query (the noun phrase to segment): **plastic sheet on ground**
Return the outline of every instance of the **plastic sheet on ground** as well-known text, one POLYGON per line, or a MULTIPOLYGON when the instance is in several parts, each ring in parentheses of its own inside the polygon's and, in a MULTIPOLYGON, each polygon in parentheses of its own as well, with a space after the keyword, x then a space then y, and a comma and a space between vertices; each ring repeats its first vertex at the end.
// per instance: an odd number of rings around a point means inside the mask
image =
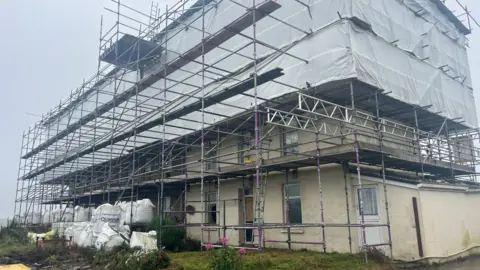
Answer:
POLYGON ((157 235, 156 231, 151 231, 147 233, 141 232, 133 232, 130 239, 130 248, 139 247, 144 250, 156 250, 158 249, 157 244, 157 235))

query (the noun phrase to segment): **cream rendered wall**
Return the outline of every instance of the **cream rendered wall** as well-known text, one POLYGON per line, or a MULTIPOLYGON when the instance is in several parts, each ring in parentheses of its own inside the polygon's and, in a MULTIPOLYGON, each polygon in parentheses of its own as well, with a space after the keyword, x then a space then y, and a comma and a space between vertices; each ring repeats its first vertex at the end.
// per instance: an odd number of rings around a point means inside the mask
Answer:
MULTIPOLYGON (((389 213, 391 228, 391 234, 393 246, 393 255, 395 259, 406 260, 411 260, 419 258, 417 241, 415 223, 413 209, 412 197, 419 197, 418 189, 416 185, 400 183, 386 180, 386 189, 389 206, 389 213)), ((378 208, 380 216, 380 224, 387 224, 387 214, 385 202, 385 196, 384 187, 381 179, 362 176, 362 186, 369 187, 375 186, 377 191, 378 208)), ((387 227, 381 227, 384 244, 388 242, 388 231, 387 227)), ((357 179, 356 176, 352 178, 353 186, 357 186, 357 179)), ((390 256, 388 247, 382 246, 388 256, 390 256)), ((358 205, 352 196, 351 201, 358 207, 358 205)), ((354 215, 359 215, 356 211, 354 215)))
POLYGON ((438 190, 420 190, 421 219, 424 227, 422 233, 424 241, 424 246, 425 256, 429 257, 434 256, 448 256, 475 245, 480 245, 480 216, 476 207, 480 204, 480 193, 468 193, 464 191, 438 190))
MULTIPOLYGON (((337 165, 322 166, 321 175, 323 190, 324 211, 325 223, 337 223, 347 224, 347 219, 345 193, 345 185, 342 166, 337 165)), ((298 179, 289 179, 289 183, 300 183, 300 187, 302 208, 302 223, 321 223, 319 188, 316 168, 309 168, 298 171, 298 179)), ((283 192, 284 175, 279 175, 268 179, 268 190, 266 195, 265 218, 265 223, 279 223, 283 221, 284 203, 282 202, 283 192)), ((349 252, 348 235, 348 228, 326 228, 326 235, 327 251, 349 252)), ((322 242, 322 230, 319 228, 296 228, 292 229, 291 241, 316 242, 322 242)), ((267 230, 265 233, 266 239, 273 240, 287 240, 287 236, 286 229, 278 229, 274 230, 267 230)), ((322 250, 322 245, 296 244, 292 244, 292 249, 297 249, 322 250)), ((286 243, 267 243, 266 247, 284 248, 288 247, 286 243)))
MULTIPOLYGON (((238 191, 243 185, 242 180, 234 180, 232 181, 223 181, 220 185, 220 203, 217 203, 217 211, 221 211, 217 216, 217 220, 223 226, 224 216, 225 212, 225 220, 227 226, 234 225, 238 225, 239 221, 239 208, 238 191)), ((200 192, 201 190, 200 184, 190 185, 190 191, 187 192, 187 205, 192 205, 198 213, 194 213, 193 215, 187 214, 187 223, 193 223, 200 224, 202 220, 200 211, 202 211, 200 192)), ((213 229, 208 229, 203 231, 203 241, 206 243, 216 243, 220 232, 220 236, 223 237, 223 230, 213 229)), ((202 239, 202 230, 198 227, 187 228, 187 234, 191 237, 200 240, 202 239)), ((226 236, 231 244, 235 245, 238 244, 238 231, 228 229, 226 232, 226 236)), ((216 191, 216 186, 212 183, 204 183, 204 194, 208 191, 216 191)))
MULTIPOLYGON (((321 172, 323 189, 325 223, 347 224, 347 219, 345 200, 345 185, 342 167, 338 165, 324 165, 321 172)), ((316 168, 299 170, 297 179, 291 179, 293 174, 289 174, 289 183, 300 183, 302 206, 302 217, 303 223, 321 223, 318 179, 316 168)), ((265 209, 265 223, 282 223, 284 214, 283 188, 285 173, 272 173, 268 176, 265 209)), ((241 180, 222 181, 220 188, 220 200, 226 200, 226 225, 238 225, 239 219, 239 209, 238 191, 243 185, 241 180)), ((326 228, 326 239, 328 251, 349 252, 348 233, 348 228, 326 228)), ((321 228, 294 228, 292 232, 292 241, 309 241, 322 242, 321 228)), ((268 229, 263 232, 267 240, 287 240, 286 229, 268 229)), ((200 201, 200 185, 191 185, 190 190, 187 194, 187 201, 200 201)), ((217 230, 203 231, 204 242, 216 242, 218 235, 217 230)), ((291 244, 293 249, 299 249, 322 250, 322 245, 291 244)), ((228 228, 227 236, 232 244, 238 243, 239 232, 228 228)), ((188 235, 201 240, 201 228, 187 228, 188 235)), ((201 214, 197 213, 193 215, 187 215, 187 223, 201 223, 201 214)), ((266 247, 287 248, 287 243, 267 243, 266 247)), ((201 204, 197 202, 186 202, 196 208, 196 211, 201 211, 201 204)), ((219 220, 223 225, 223 202, 221 202, 219 220)), ((358 243, 354 230, 352 230, 353 243, 358 243)), ((209 184, 204 184, 204 191, 209 190, 209 184)), ((210 185, 211 190, 215 190, 214 186, 210 185)))

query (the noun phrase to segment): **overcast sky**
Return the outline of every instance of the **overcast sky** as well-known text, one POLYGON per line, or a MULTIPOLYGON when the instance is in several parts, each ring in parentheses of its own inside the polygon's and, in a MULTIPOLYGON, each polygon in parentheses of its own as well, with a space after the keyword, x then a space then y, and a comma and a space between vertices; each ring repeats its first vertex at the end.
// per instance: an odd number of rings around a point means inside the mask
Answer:
MULTIPOLYGON (((96 72, 97 64, 100 15, 105 14, 104 20, 106 25, 112 25, 115 17, 103 8, 107 6, 112 8, 116 5, 111 1, 103 0, 87 0, 67 1, 63 0, 29 1, 8 0, 2 2, 0 9, 0 80, 2 86, 0 100, 0 114, 2 126, 0 136, 0 179, 1 183, 0 194, 0 219, 12 216, 15 196, 22 132, 40 118, 32 115, 40 115, 59 103, 60 99, 65 97, 82 83, 83 78, 89 78, 96 72)), ((475 28, 470 38, 469 59, 477 103, 479 109, 480 81, 480 29, 475 28)), ((122 2, 149 14, 151 0, 123 0, 122 2)), ((480 2, 476 0, 461 0, 471 9, 473 14, 480 20, 480 2)), ((170 1, 158 1, 160 7, 174 3, 170 1)), ((456 0, 446 0, 453 3, 456 0)))

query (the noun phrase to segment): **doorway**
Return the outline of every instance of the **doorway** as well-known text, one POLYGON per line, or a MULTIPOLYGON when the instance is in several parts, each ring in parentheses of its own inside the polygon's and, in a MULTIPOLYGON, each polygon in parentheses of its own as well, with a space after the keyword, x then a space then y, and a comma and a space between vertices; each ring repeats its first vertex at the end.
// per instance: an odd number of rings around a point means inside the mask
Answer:
MULTIPOLYGON (((365 224, 380 224, 379 202, 378 197, 377 186, 372 185, 370 186, 362 186, 361 193, 363 202, 363 206, 364 220, 365 224)), ((365 227, 365 233, 366 245, 375 245, 383 243, 383 227, 365 227)), ((357 223, 361 225, 362 219, 360 212, 360 203, 359 199, 360 189, 355 188, 356 199, 357 205, 356 209, 357 223)), ((358 231, 359 246, 362 247, 363 243, 362 242, 363 237, 361 228, 359 228, 358 231)), ((382 246, 377 248, 382 249, 382 246)))

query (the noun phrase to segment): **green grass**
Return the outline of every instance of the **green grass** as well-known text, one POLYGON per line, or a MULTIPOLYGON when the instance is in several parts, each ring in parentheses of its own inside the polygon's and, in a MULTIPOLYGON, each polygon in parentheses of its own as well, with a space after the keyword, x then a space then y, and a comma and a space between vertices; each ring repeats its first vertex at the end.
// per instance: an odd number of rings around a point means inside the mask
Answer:
MULTIPOLYGON (((317 252, 305 251, 293 251, 283 250, 267 249, 262 252, 261 258, 256 251, 248 251, 244 259, 244 269, 283 269, 287 270, 302 269, 354 269, 365 270, 370 269, 374 270, 385 269, 390 269, 388 265, 383 265, 373 262, 366 264, 362 255, 331 253, 326 254, 317 252)), ((209 251, 193 252, 171 253, 168 254, 172 260, 171 266, 168 269, 197 270, 205 270, 209 269, 209 251)))

